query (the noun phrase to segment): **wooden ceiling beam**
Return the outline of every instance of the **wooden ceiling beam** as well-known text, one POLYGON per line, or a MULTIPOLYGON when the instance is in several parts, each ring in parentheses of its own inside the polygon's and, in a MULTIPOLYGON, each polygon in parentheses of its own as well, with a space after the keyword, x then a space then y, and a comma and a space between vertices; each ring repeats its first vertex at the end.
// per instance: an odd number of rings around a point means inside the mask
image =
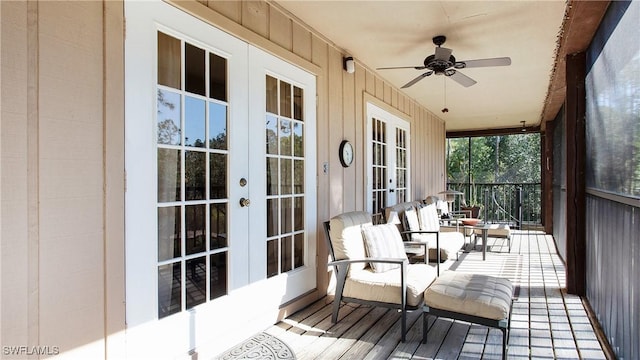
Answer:
POLYGON ((564 102, 566 94, 566 64, 565 60, 567 55, 585 51, 590 44, 597 29, 605 13, 610 1, 596 1, 572 0, 568 2, 562 30, 559 35, 559 43, 553 70, 551 76, 550 83, 541 118, 541 131, 545 130, 546 122, 554 119, 564 102))

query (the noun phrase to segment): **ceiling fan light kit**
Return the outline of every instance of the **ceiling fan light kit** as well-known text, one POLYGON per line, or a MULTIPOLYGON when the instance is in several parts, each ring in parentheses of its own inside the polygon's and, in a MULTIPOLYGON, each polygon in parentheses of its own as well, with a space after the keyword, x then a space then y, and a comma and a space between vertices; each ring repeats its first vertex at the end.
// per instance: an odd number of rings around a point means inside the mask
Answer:
POLYGON ((465 87, 470 87, 478 82, 456 70, 468 68, 498 66, 507 66, 511 64, 511 60, 509 57, 493 58, 459 61, 452 55, 452 49, 444 48, 440 46, 446 41, 446 36, 442 35, 433 37, 433 43, 437 46, 433 55, 426 56, 422 66, 411 66, 387 67, 377 68, 378 70, 401 69, 405 69, 412 68, 418 70, 428 70, 402 86, 403 89, 412 86, 416 83, 424 78, 433 74, 438 75, 443 75, 448 77, 465 87))

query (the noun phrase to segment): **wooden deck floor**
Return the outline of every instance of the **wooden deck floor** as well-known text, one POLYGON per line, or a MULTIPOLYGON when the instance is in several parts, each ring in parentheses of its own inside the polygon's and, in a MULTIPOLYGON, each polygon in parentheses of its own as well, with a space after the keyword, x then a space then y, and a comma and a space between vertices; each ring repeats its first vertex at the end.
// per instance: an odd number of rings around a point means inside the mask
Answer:
MULTIPOLYGON (((480 273, 509 278, 520 290, 514 303, 508 354, 508 359, 606 359, 579 296, 568 295, 561 290, 565 283, 564 265, 556 253, 552 238, 541 232, 514 232, 512 240, 512 252, 508 252, 504 239, 489 239, 490 250, 484 262, 480 250, 462 254, 459 261, 445 263, 450 271, 480 273)), ((427 344, 421 344, 422 330, 419 310, 409 314, 407 341, 400 344, 399 312, 393 310, 350 304, 343 304, 337 324, 331 324, 331 299, 327 297, 294 314, 266 330, 290 346, 298 359, 501 359, 501 331, 463 322, 429 317, 429 340, 427 344)))

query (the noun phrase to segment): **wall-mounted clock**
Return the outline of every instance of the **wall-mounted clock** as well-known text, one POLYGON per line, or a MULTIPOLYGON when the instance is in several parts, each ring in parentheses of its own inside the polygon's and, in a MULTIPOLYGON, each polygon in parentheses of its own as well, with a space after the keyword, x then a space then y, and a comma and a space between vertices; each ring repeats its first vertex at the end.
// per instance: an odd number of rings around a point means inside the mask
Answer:
POLYGON ((339 155, 340 161, 343 167, 348 167, 353 163, 354 157, 354 150, 352 144, 347 140, 343 140, 340 145, 339 150, 339 155))

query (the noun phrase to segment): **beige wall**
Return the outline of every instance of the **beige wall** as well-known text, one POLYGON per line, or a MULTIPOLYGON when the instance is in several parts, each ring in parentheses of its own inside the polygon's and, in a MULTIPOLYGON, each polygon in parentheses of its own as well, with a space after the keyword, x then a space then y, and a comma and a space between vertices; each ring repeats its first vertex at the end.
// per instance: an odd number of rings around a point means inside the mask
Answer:
MULTIPOLYGON (((0 6, 1 29, 0 198, 0 262, 0 345, 5 346, 57 345, 64 354, 93 358, 106 356, 115 357, 123 350, 124 308, 124 170, 123 7, 121 2, 2 2, 0 6)), ((411 123, 412 194, 415 200, 445 189, 444 170, 445 129, 443 122, 356 61, 356 73, 348 74, 342 70, 343 51, 267 2, 229 1, 179 2, 180 7, 247 41, 265 49, 316 74, 318 81, 318 239, 324 239, 320 224, 335 214, 365 208, 365 98, 373 99, 390 111, 403 114, 411 123), (350 168, 342 169, 337 152, 341 139, 349 139, 356 148, 356 160, 350 168), (329 173, 325 175, 321 169, 324 162, 329 163, 329 173)), ((326 259, 319 257, 319 285, 322 290, 327 284, 326 259)), ((283 310, 283 315, 312 300, 308 298, 283 310)), ((319 240, 319 254, 327 253, 323 242, 319 240)))
MULTIPOLYGON (((123 126, 122 91, 122 57, 122 6, 116 3, 88 2, 45 2, 3 1, 0 6, 2 79, 0 131, 1 179, 1 220, 0 287, 1 323, 0 342, 2 346, 50 346, 39 350, 51 354, 58 352, 75 357, 93 358, 104 356, 106 333, 117 334, 124 326, 124 267, 122 211, 112 211, 123 196, 123 146, 112 142, 112 132, 121 140, 123 126), (103 47, 114 45, 108 52, 103 47), (111 28, 104 32, 105 23, 111 28)), ((3 348, 2 357, 10 357, 3 348)))

